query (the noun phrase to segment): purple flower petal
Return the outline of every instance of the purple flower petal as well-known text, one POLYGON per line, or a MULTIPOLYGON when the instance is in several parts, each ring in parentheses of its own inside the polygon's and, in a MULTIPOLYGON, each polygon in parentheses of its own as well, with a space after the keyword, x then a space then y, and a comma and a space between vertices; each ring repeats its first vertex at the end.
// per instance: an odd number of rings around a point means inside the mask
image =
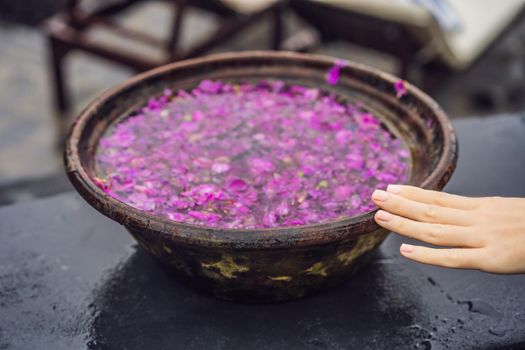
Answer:
POLYGON ((289 215, 290 213, 290 209, 289 205, 285 202, 282 202, 277 206, 275 210, 275 214, 279 216, 279 217, 283 217, 289 215))
POLYGON ((340 74, 340 68, 336 66, 333 66, 328 72, 326 78, 327 83, 331 85, 336 85, 339 80, 340 74))
POLYGON ((341 60, 337 60, 339 61, 336 61, 333 67, 331 67, 327 73, 326 78, 327 83, 331 85, 336 85, 338 82, 340 78, 340 70, 347 65, 347 63, 341 60))
POLYGON ((259 158, 254 158, 250 160, 250 163, 251 169, 257 173, 267 172, 271 172, 275 170, 275 168, 274 164, 270 161, 265 159, 259 158))
POLYGON ((183 214, 178 212, 168 212, 167 215, 169 219, 174 221, 181 222, 185 222, 187 218, 186 215, 183 214))
POLYGON ((242 192, 248 189, 248 187, 247 183, 243 180, 239 178, 235 178, 231 180, 228 185, 228 189, 234 192, 242 192))
POLYGON ((221 89, 223 85, 222 83, 218 81, 204 80, 199 84, 198 88, 200 91, 212 94, 214 94, 218 93, 221 89))
POLYGON ((400 98, 406 95, 407 93, 407 89, 405 83, 405 81, 400 79, 401 80, 397 80, 394 84, 394 88, 396 93, 396 97, 399 98, 400 98))
POLYGON ((334 191, 334 197, 336 200, 341 202, 347 200, 352 194, 354 190, 352 186, 346 185, 342 185, 337 187, 336 187, 334 191))
POLYGON ((198 220, 205 222, 209 224, 213 224, 218 222, 222 220, 222 218, 220 215, 213 213, 197 211, 190 211, 189 210, 188 215, 198 220))

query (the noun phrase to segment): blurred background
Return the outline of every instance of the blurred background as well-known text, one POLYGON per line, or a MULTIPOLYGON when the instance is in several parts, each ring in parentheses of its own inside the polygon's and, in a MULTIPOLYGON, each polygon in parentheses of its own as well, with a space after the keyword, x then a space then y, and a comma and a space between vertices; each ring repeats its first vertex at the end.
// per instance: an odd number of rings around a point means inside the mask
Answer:
POLYGON ((439 102, 452 119, 476 116, 513 114, 519 117, 525 110, 525 43, 524 0, 245 0, 176 0, 154 1, 122 0, 0 0, 0 205, 67 191, 71 188, 62 170, 61 147, 65 133, 77 113, 101 92, 141 71, 169 62, 216 52, 264 49, 277 49, 325 54, 368 64, 402 77, 421 87, 439 102))

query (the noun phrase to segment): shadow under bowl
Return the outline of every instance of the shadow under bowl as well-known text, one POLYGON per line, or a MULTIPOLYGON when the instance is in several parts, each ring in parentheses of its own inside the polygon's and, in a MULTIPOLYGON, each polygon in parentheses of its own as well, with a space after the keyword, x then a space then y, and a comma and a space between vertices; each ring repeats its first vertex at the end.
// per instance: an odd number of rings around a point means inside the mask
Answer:
POLYGON ((165 87, 175 90, 195 88, 203 79, 219 79, 225 81, 252 81, 279 79, 289 83, 315 87, 334 92, 348 101, 359 102, 364 108, 381 119, 394 135, 401 138, 410 149, 412 163, 408 183, 428 189, 442 190, 454 171, 457 159, 457 140, 450 121, 434 100, 406 82, 407 94, 397 99, 394 84, 398 78, 361 64, 350 63, 342 69, 339 82, 333 87, 325 82, 326 72, 336 63, 334 58, 296 53, 255 51, 251 52, 221 54, 169 64, 139 75, 106 92, 86 107, 75 122, 68 138, 64 155, 67 173, 75 188, 86 201, 103 214, 125 226, 142 247, 156 259, 194 287, 223 299, 246 302, 273 302, 299 298, 334 286, 346 280, 362 265, 373 250, 384 240, 388 233, 374 222, 372 213, 331 222, 303 226, 245 230, 209 228, 175 222, 143 212, 113 198, 97 187, 92 179, 95 175, 94 156, 99 139, 112 124, 145 104, 150 97, 162 94, 165 87))

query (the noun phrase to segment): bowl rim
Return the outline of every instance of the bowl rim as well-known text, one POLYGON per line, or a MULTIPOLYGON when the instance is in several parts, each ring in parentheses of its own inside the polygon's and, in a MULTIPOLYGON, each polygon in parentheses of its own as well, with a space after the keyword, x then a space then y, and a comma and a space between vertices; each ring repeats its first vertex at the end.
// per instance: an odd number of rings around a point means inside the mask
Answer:
MULTIPOLYGON (((201 226, 178 222, 146 213, 112 197, 99 188, 89 176, 80 159, 78 146, 83 132, 90 119, 94 117, 102 105, 121 92, 141 84, 144 81, 180 69, 212 63, 245 60, 257 58, 295 61, 299 65, 303 63, 318 63, 330 66, 341 60, 331 56, 280 51, 246 51, 214 54, 167 64, 139 74, 105 91, 84 108, 73 123, 66 141, 64 152, 64 161, 67 174, 74 187, 87 202, 105 215, 129 228, 150 230, 166 235, 183 244, 194 244, 215 247, 240 248, 272 248, 296 246, 307 246, 327 243, 373 231, 379 228, 373 218, 376 210, 357 216, 321 223, 297 226, 245 229, 232 229, 201 226)), ((456 166, 458 149, 456 133, 450 121, 442 109, 432 98, 410 83, 405 82, 407 92, 423 102, 435 115, 443 135, 443 151, 435 167, 422 183, 414 185, 428 189, 441 189, 450 177, 456 166)), ((344 60, 348 67, 392 84, 401 79, 398 77, 360 63, 344 60)))

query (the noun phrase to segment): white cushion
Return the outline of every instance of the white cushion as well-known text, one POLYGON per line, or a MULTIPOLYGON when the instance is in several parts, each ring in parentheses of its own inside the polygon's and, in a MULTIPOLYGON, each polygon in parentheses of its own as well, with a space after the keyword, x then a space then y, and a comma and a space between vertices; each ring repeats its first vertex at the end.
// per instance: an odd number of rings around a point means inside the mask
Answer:
POLYGON ((235 11, 239 13, 245 14, 249 14, 257 12, 263 10, 279 0, 221 0, 224 4, 235 11))
POLYGON ((411 0, 309 0, 312 2, 336 7, 358 13, 362 13, 371 16, 378 17, 383 19, 411 25, 424 26, 431 20, 431 17, 427 11, 418 6, 414 6, 411 2, 411 0))
POLYGON ((484 51, 513 20, 522 10, 525 5, 525 0, 449 0, 450 5, 454 8, 463 25, 460 31, 444 33, 444 39, 448 46, 456 61, 455 64, 459 68, 463 68, 469 64, 484 51))
POLYGON ((462 25, 457 31, 445 31, 440 28, 436 21, 427 10, 414 4, 413 0, 308 0, 314 2, 334 6, 357 13, 361 13, 406 25, 427 46, 426 51, 437 56, 451 67, 457 69, 463 69, 472 63, 522 11, 525 5, 525 0, 448 0, 448 4, 455 13, 462 25))

